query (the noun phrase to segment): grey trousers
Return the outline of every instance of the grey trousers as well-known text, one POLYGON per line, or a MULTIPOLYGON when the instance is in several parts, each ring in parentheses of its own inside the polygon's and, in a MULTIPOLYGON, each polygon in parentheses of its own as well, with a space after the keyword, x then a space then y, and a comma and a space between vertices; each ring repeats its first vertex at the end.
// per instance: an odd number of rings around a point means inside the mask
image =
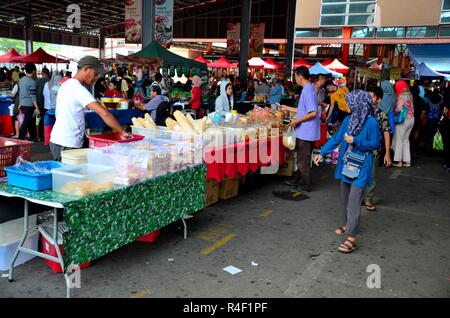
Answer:
POLYGON ((355 236, 359 226, 361 211, 361 201, 363 197, 364 193, 364 189, 342 182, 341 183, 342 212, 343 223, 345 226, 346 230, 345 234, 349 236, 355 236))
POLYGON ((51 151, 52 155, 54 161, 61 161, 61 152, 67 150, 71 150, 75 148, 70 148, 58 145, 50 142, 49 146, 51 151))

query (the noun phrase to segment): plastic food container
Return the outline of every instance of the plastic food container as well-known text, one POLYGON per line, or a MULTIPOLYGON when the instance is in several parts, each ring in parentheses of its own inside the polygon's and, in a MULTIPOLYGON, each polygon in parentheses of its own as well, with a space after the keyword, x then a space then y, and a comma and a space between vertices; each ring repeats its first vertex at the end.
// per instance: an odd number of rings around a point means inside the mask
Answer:
POLYGON ((166 174, 170 171, 171 162, 170 153, 170 148, 165 147, 154 144, 147 140, 139 142, 135 143, 134 142, 133 146, 140 151, 144 151, 148 153, 148 158, 147 173, 148 178, 154 178, 162 176, 166 174))
POLYGON ((87 163, 87 157, 88 149, 76 149, 74 150, 70 150, 62 151, 61 154, 61 161, 63 164, 74 165, 80 164, 87 163))
POLYGON ((82 196, 93 194, 110 190, 113 188, 114 175, 114 168, 105 166, 86 164, 79 164, 81 165, 65 166, 53 170, 53 191, 69 195, 82 196))
POLYGON ((115 171, 114 183, 121 185, 131 185, 143 182, 148 178, 148 168, 149 152, 137 150, 130 146, 135 144, 133 144, 114 144, 113 146, 95 149, 90 149, 88 153, 88 164, 103 165, 113 167, 115 171))
POLYGON ((8 182, 9 186, 14 186, 30 190, 37 191, 52 189, 52 170, 56 168, 60 168, 61 166, 60 162, 50 161, 35 163, 25 164, 18 167, 14 166, 10 167, 6 167, 5 170, 7 172, 8 182))
POLYGON ((116 143, 126 143, 133 142, 141 140, 142 140, 146 137, 139 135, 132 135, 132 138, 124 140, 122 140, 119 133, 104 133, 106 134, 101 134, 91 135, 87 136, 89 140, 89 148, 100 148, 110 146, 116 143))

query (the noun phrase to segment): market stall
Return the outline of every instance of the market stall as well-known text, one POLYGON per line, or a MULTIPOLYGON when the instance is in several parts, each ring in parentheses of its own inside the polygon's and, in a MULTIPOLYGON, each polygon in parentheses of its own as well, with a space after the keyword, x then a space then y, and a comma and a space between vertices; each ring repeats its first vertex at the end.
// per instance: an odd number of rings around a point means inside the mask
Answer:
MULTIPOLYGON (((22 198, 26 200, 25 207, 25 232, 20 245, 13 259, 8 279, 13 280, 13 266, 19 252, 33 254, 37 256, 47 257, 35 251, 23 248, 23 244, 28 236, 36 227, 28 227, 28 218, 31 211, 28 211, 28 201, 54 208, 54 215, 58 213, 57 209, 64 209, 64 224, 71 230, 63 234, 64 256, 60 256, 59 245, 55 245, 58 251, 58 258, 46 258, 60 263, 64 269, 67 288, 67 296, 70 297, 70 282, 67 269, 71 266, 93 261, 147 234, 162 228, 188 215, 196 213, 204 207, 205 195, 206 169, 204 165, 199 165, 136 185, 80 198, 68 195, 63 195, 50 190, 37 192, 9 186, 5 183, 0 183, 0 196, 22 198)), ((58 222, 56 217, 52 228, 58 228, 58 222)), ((53 237, 53 241, 57 243, 56 232, 53 237)))

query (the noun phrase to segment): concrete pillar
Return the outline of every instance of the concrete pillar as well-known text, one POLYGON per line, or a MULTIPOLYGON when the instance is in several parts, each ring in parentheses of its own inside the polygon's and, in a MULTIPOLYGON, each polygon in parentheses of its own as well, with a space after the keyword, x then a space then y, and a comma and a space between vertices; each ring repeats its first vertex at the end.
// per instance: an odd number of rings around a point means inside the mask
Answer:
MULTIPOLYGON (((343 47, 343 57, 342 62, 344 65, 348 65, 348 62, 350 50, 350 44, 344 44, 343 47)), ((343 39, 351 39, 352 32, 352 28, 350 27, 346 27, 344 28, 343 29, 343 39)))
POLYGON ((155 2, 152 0, 143 0, 142 11, 142 46, 143 48, 153 43, 154 39, 155 27, 155 2))
POLYGON ((99 46, 99 57, 101 60, 105 58, 106 54, 105 49, 106 33, 104 29, 100 29, 99 46))
POLYGON ((288 13, 287 36, 286 59, 286 74, 290 79, 292 76, 294 59, 295 57, 295 37, 296 39, 295 30, 296 8, 297 0, 289 0, 288 5, 288 13))
POLYGON ((239 73, 240 83, 245 86, 247 83, 248 64, 249 48, 250 31, 251 23, 251 12, 252 0, 243 0, 242 7, 242 17, 240 35, 240 54, 239 73))
POLYGON ((30 16, 26 16, 25 19, 25 27, 24 32, 26 56, 32 53, 33 51, 33 28, 32 17, 30 16))

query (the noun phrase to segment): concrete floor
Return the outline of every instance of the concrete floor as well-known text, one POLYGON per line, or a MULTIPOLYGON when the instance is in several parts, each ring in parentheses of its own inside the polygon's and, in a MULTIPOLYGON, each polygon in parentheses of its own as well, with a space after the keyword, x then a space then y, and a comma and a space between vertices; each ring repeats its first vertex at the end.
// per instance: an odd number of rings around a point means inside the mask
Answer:
MULTIPOLYGON (((333 232, 340 224, 340 200, 338 183, 334 180, 333 171, 328 165, 313 169, 315 191, 309 194, 310 198, 302 201, 287 201, 274 197, 272 191, 284 189, 282 177, 264 177, 251 180, 256 184, 244 187, 238 197, 209 207, 188 220, 189 238, 183 241, 182 223, 175 223, 164 229, 157 243, 132 243, 96 261, 90 268, 81 271, 81 289, 74 290, 73 297, 122 297, 127 298, 164 297, 199 298, 208 297, 283 297, 450 297, 450 174, 445 173, 437 157, 417 157, 413 168, 379 170, 376 198, 377 212, 371 213, 363 210, 360 230, 359 249, 351 255, 338 253, 337 248, 342 239, 333 232), (381 270, 381 289, 369 289, 366 283, 370 273, 365 271, 370 264, 379 265, 381 270), (232 264, 243 271, 233 276, 222 269, 232 264), (252 267, 252 261, 260 265, 252 267)), ((16 268, 14 282, 9 284, 7 278, 0 278, 0 297, 65 297, 65 283, 62 275, 53 273, 41 259, 36 258, 16 268)), ((48 159, 48 153, 39 145, 35 152, 35 160, 48 159)))

